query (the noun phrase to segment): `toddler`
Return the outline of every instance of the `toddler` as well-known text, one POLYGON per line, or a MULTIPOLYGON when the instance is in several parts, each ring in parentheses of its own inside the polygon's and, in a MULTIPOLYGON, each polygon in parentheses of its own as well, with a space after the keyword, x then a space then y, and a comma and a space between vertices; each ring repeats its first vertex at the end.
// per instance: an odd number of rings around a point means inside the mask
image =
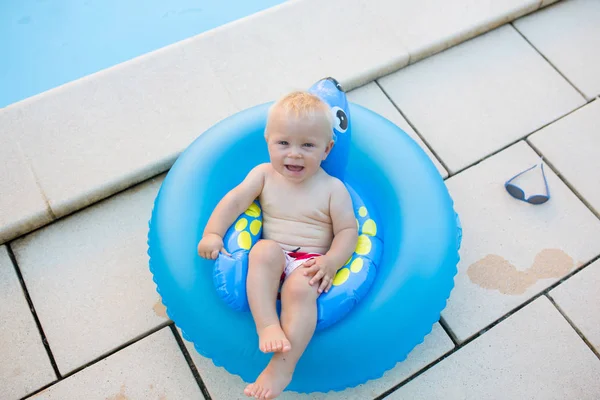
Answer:
POLYGON ((326 173, 320 166, 333 148, 333 118, 330 107, 318 97, 306 92, 292 92, 275 103, 269 111, 265 136, 271 162, 256 166, 240 184, 228 193, 217 205, 208 222, 198 248, 199 256, 215 260, 221 251, 226 254, 222 238, 234 220, 258 197, 263 211, 263 238, 250 250, 247 280, 247 296, 259 339, 258 345, 261 351, 274 353, 268 365, 254 383, 248 385, 243 392, 248 396, 260 399, 272 399, 280 395, 291 380, 296 365, 314 333, 317 317, 316 300, 321 293, 329 291, 336 273, 350 257, 355 249, 358 233, 350 195, 342 182, 326 173), (281 319, 277 316, 276 301, 281 284, 281 319))

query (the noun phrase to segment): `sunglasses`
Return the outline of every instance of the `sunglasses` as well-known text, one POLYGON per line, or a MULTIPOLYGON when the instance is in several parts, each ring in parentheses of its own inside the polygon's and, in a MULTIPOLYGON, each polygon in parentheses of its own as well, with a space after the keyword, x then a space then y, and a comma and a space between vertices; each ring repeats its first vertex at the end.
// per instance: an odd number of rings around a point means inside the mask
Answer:
POLYGON ((533 165, 533 166, 519 173, 507 181, 504 186, 509 194, 516 199, 535 205, 543 204, 549 200, 550 196, 547 182, 546 177, 544 171, 544 167, 543 163, 533 165), (546 190, 546 194, 542 195, 538 194, 525 198, 525 194, 523 190, 519 187, 511 182, 523 174, 529 171, 537 166, 537 165, 541 165, 541 170, 545 185, 546 190))

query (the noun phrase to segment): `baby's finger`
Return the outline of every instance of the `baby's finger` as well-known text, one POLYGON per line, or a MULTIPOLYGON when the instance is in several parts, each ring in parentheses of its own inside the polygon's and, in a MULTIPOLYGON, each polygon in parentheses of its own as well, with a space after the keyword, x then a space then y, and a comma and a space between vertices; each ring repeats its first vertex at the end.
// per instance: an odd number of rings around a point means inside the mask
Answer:
POLYGON ((332 286, 333 282, 333 279, 330 279, 329 283, 326 289, 325 290, 326 294, 329 291, 332 286))
POLYGON ((319 270, 312 278, 309 283, 311 286, 315 283, 320 281, 323 277, 324 276, 324 272, 321 270, 319 270))
POLYGON ((309 267, 314 265, 316 261, 314 258, 308 260, 301 265, 304 267, 309 267))
POLYGON ((329 285, 330 279, 328 276, 325 276, 322 280, 319 286, 318 291, 320 293, 322 293, 327 286, 329 285))
POLYGON ((304 272, 304 276, 314 275, 318 270, 319 272, 319 268, 317 265, 313 265, 313 266, 304 269, 306 270, 302 271, 304 272))
POLYGON ((209 258, 213 259, 213 260, 217 258, 218 256, 219 251, 217 250, 213 250, 210 254, 211 257, 209 258))
POLYGON ((225 248, 224 246, 220 251, 222 253, 226 255, 231 257, 231 255, 225 248))

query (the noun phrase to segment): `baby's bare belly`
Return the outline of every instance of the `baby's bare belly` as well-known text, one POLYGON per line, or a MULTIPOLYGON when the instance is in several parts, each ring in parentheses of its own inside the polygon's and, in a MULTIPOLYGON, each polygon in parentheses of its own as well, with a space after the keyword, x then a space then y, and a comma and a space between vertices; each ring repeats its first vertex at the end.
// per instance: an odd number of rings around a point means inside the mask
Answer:
POLYGON ((301 252, 311 252, 325 254, 330 248, 333 236, 331 225, 320 221, 295 221, 268 216, 265 212, 263 215, 263 238, 272 240, 280 244, 284 250, 290 251, 295 250, 299 247, 301 252))

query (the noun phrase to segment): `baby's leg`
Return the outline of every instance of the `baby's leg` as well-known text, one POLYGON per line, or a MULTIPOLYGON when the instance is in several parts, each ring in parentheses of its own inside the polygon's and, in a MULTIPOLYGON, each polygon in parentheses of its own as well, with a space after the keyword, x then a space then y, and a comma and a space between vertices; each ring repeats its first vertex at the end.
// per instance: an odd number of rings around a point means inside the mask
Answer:
POLYGON ((317 286, 309 286, 310 277, 303 276, 301 267, 293 272, 286 280, 281 291, 282 310, 281 315, 281 325, 292 346, 291 350, 286 353, 275 353, 270 362, 257 379, 255 383, 248 385, 244 391, 247 396, 254 396, 259 399, 272 399, 280 395, 291 380, 295 367, 313 335, 316 326, 317 314, 316 301, 318 297, 317 286))
POLYGON ((266 352, 289 351, 291 346, 289 341, 282 329, 277 315, 276 306, 277 295, 281 277, 285 263, 285 257, 281 248, 276 242, 268 240, 260 240, 252 249, 249 256, 249 266, 247 278, 247 294, 250 307, 256 326, 259 337, 259 347, 261 351, 266 352))

